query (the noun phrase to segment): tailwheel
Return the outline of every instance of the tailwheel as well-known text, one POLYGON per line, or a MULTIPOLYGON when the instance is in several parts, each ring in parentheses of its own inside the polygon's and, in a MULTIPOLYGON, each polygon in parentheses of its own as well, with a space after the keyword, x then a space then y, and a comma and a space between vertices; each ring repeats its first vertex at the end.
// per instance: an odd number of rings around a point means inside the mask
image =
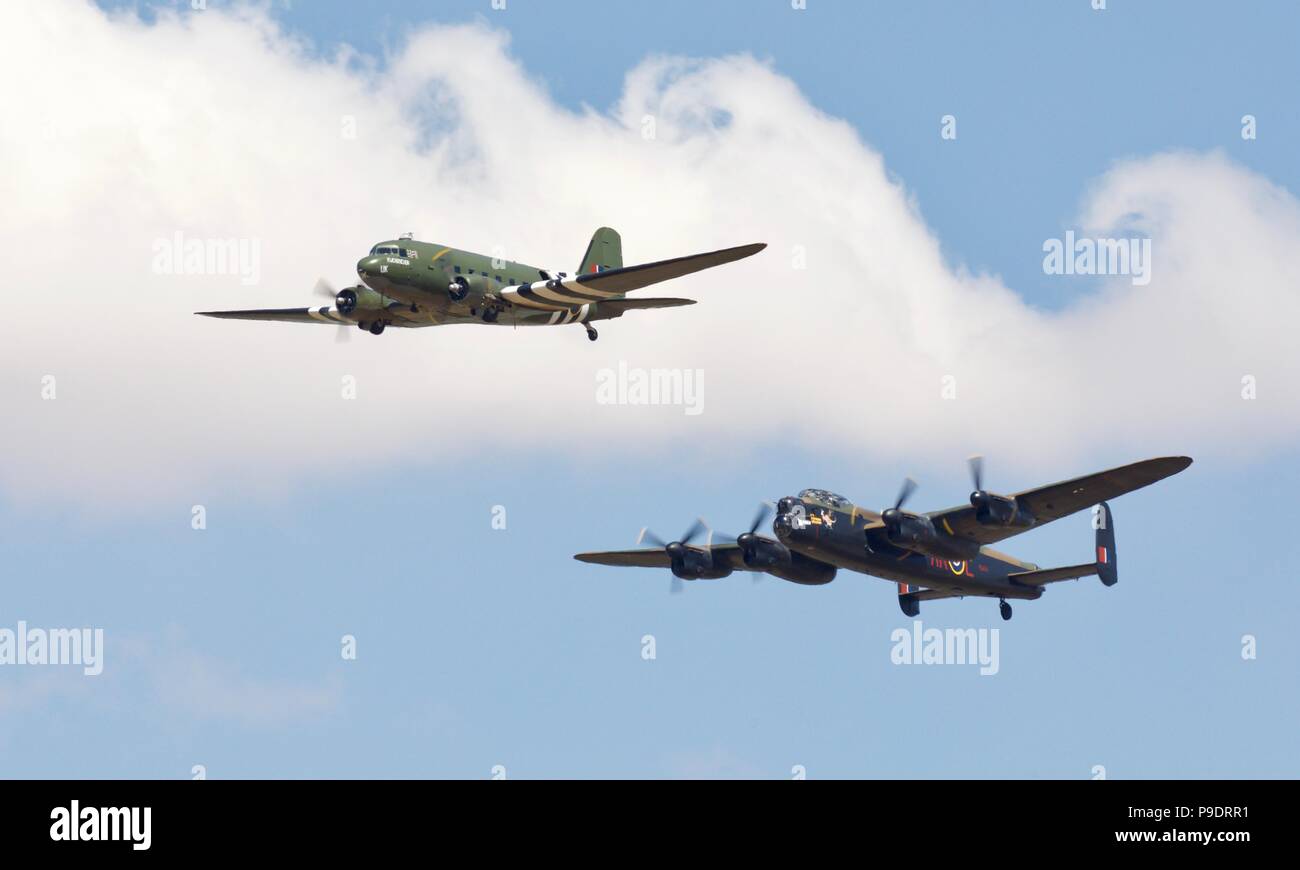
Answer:
POLYGON ((588 339, 593 342, 597 340, 598 334, 596 330, 592 327, 590 325, 584 324, 587 334, 588 339))
POLYGON ((1002 620, 1010 620, 1013 614, 1011 605, 1004 599, 1000 601, 1000 612, 1002 620))
POLYGON ((382 321, 375 321, 369 325, 369 332, 372 334, 377 336, 382 334, 386 327, 386 322, 382 321))

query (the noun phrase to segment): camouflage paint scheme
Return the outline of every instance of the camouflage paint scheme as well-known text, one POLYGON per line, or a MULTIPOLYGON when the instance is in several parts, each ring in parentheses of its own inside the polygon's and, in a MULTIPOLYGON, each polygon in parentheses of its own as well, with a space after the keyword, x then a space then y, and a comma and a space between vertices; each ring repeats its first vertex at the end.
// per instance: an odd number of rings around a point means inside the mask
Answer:
POLYGON ((620 235, 606 226, 595 232, 575 276, 497 259, 485 255, 407 237, 378 243, 355 266, 360 283, 336 293, 333 307, 198 312, 202 317, 354 325, 378 335, 388 326, 419 327, 459 323, 481 323, 514 326, 582 324, 594 341, 596 333, 589 323, 619 317, 629 310, 672 307, 694 304, 694 300, 674 298, 626 298, 629 291, 751 256, 762 250, 765 244, 754 244, 628 267, 623 266, 620 235))

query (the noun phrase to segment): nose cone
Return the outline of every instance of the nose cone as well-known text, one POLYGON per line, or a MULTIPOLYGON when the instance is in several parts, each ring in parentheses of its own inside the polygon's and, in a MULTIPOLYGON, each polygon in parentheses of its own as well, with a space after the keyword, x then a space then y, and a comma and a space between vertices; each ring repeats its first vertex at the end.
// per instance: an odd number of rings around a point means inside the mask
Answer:
POLYGON ((373 256, 368 256, 358 261, 356 266, 358 277, 369 284, 370 279, 377 277, 380 273, 380 268, 381 258, 373 256))

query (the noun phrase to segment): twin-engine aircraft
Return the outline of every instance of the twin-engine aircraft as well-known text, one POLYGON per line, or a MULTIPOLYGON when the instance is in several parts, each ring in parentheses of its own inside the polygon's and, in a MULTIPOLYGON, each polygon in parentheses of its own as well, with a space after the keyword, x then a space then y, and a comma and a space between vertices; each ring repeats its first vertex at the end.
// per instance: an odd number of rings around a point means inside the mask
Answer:
POLYGON ((694 300, 678 298, 626 298, 628 292, 747 257, 759 252, 767 245, 758 243, 638 265, 623 266, 620 234, 607 227, 596 230, 575 276, 494 258, 446 246, 413 240, 410 234, 374 246, 356 265, 360 284, 336 292, 323 281, 317 284, 317 293, 333 298, 333 307, 196 312, 203 316, 232 319, 353 325, 379 336, 388 326, 422 327, 456 323, 481 323, 514 326, 582 324, 590 341, 598 338, 592 322, 616 318, 631 310, 674 307, 694 304, 694 300))
POLYGON ((802 585, 828 584, 842 568, 897 582, 899 604, 905 616, 918 616, 921 601, 970 596, 997 598, 1004 621, 1013 615, 1008 599, 1033 600, 1042 596, 1045 584, 1095 575, 1108 587, 1118 582, 1113 516, 1107 501, 1185 470, 1193 461, 1187 457, 1156 458, 1006 496, 984 490, 982 458, 971 457, 970 466, 974 487, 967 505, 919 515, 902 509, 917 484, 907 478, 893 506, 879 513, 856 506, 843 497, 820 489, 808 489, 775 503, 774 540, 756 533, 771 507, 762 505, 749 530, 729 543, 714 544, 711 530, 703 547, 692 543, 708 526, 700 519, 679 540, 665 543, 643 529, 638 544, 647 539, 655 548, 577 554, 577 560, 606 565, 669 568, 674 576, 673 590, 681 589, 679 580, 720 579, 737 570, 766 573, 802 585), (1045 569, 994 550, 989 545, 1094 505, 1095 559, 1090 563, 1045 569))

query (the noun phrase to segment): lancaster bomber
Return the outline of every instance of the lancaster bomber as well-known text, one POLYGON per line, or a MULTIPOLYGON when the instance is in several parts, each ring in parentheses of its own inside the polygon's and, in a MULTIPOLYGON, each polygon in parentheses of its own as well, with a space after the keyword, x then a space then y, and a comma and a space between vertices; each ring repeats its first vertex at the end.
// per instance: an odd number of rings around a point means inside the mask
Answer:
POLYGON ((623 266, 620 235, 604 226, 595 232, 575 276, 413 239, 410 234, 376 244, 355 266, 360 283, 337 292, 322 280, 317 285, 317 292, 332 299, 332 306, 301 308, 195 312, 203 316, 232 319, 333 324, 344 327, 356 326, 378 336, 388 327, 423 327, 457 323, 478 323, 517 326, 581 324, 592 342, 598 338, 592 322, 616 318, 631 310, 665 308, 694 304, 694 300, 678 298, 627 298, 628 292, 751 256, 762 250, 766 244, 757 243, 632 266, 623 266))
POLYGON ((878 512, 859 507, 843 497, 821 489, 806 489, 776 502, 772 539, 756 533, 772 506, 762 505, 748 531, 728 543, 714 544, 711 530, 703 547, 693 543, 708 526, 700 519, 676 541, 664 542, 643 528, 638 544, 648 540, 654 548, 577 554, 574 559, 603 565, 669 568, 675 592, 683 581, 724 578, 736 570, 766 573, 804 586, 830 583, 842 568, 897 582, 899 605, 906 616, 917 617, 922 601, 973 596, 999 599, 1002 619, 1013 616, 1009 600, 1040 599, 1047 584, 1096 575, 1106 587, 1118 583, 1114 520, 1107 501, 1185 470, 1193 461, 1187 457, 1155 458, 1009 495, 995 494, 983 489, 983 460, 977 456, 969 461, 974 488, 967 505, 921 514, 902 509, 917 485, 906 478, 893 506, 878 512), (989 545, 1091 507, 1094 511, 1095 557, 1090 563, 1045 569, 992 549, 989 545))

